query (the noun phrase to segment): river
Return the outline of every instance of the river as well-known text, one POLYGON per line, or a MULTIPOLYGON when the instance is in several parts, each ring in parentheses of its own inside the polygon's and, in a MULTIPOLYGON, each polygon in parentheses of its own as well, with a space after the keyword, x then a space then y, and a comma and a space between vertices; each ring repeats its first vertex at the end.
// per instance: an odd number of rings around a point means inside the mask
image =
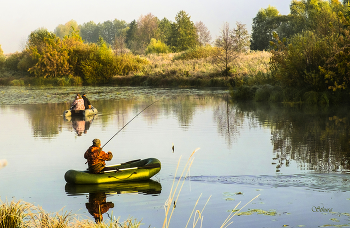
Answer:
MULTIPOLYGON (((95 220, 89 212, 94 202, 102 202, 109 209, 103 214, 104 222, 114 217, 123 221, 131 217, 142 222, 142 227, 162 227, 165 216, 165 205, 174 183, 180 182, 177 192, 179 196, 175 203, 171 203, 172 216, 169 227, 185 227, 193 210, 200 212, 202 227, 220 227, 238 203, 237 210, 254 199, 229 221, 233 223, 228 227, 317 227, 350 225, 350 137, 350 119, 349 108, 345 106, 325 107, 245 102, 231 102, 227 91, 221 90, 139 88, 129 87, 0 87, 0 135, 1 141, 0 159, 8 164, 0 169, 0 198, 3 202, 22 200, 41 207, 48 212, 68 211, 80 219, 95 220), (65 172, 70 169, 83 170, 87 168, 83 155, 94 138, 99 138, 103 144, 136 115, 153 101, 157 101, 132 121, 104 147, 104 151, 111 151, 115 155, 108 165, 136 159, 154 157, 162 162, 162 170, 148 182, 110 185, 102 188, 67 185, 64 179, 65 172), (77 92, 85 92, 99 112, 96 116, 85 118, 62 118, 63 111, 70 107, 70 103, 77 92), (181 173, 191 155, 198 148, 191 158, 192 163, 186 179, 181 178, 181 173)), ((188 227, 192 227, 193 216, 188 227)))

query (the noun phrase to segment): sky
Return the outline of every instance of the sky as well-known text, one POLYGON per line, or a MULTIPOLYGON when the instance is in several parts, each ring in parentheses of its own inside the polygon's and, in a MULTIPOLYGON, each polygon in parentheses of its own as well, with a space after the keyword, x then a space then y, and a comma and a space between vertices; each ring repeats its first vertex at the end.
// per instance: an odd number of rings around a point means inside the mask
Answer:
POLYGON ((117 19, 126 21, 128 23, 135 19, 136 20, 142 15, 152 14, 160 19, 165 17, 171 21, 175 21, 175 16, 179 11, 184 10, 191 18, 194 23, 201 21, 206 25, 210 32, 213 40, 219 35, 220 29, 225 22, 227 21, 233 29, 237 21, 245 24, 250 33, 252 21, 260 9, 266 8, 270 5, 276 7, 281 14, 286 15, 289 13, 289 6, 292 0, 183 0, 172 1, 166 0, 54 0, 0 0, 0 44, 5 54, 23 50, 28 36, 32 31, 43 27, 52 32, 60 24, 64 24, 72 19, 81 24, 91 21, 98 23, 103 23, 104 21, 117 19))

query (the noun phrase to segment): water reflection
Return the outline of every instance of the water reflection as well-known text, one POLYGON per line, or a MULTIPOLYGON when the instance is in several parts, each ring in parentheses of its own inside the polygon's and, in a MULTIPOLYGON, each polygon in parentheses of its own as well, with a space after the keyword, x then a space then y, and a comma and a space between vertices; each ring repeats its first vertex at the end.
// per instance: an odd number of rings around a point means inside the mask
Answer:
POLYGON ((77 135, 77 136, 81 136, 83 133, 86 134, 95 118, 97 118, 97 115, 91 115, 89 116, 67 116, 69 117, 64 116, 64 121, 68 122, 72 122, 72 126, 75 131, 77 135))
POLYGON ((282 166, 288 167, 290 161, 295 160, 301 170, 310 170, 318 172, 347 172, 350 168, 350 142, 349 138, 350 134, 349 121, 350 114, 347 107, 331 107, 327 108, 314 106, 299 106, 293 107, 286 105, 279 105, 252 103, 241 103, 236 105, 238 110, 251 114, 265 127, 271 129, 271 142, 273 146, 273 159, 272 164, 276 166, 276 172, 278 172, 282 166))
MULTIPOLYGON (((217 129, 217 133, 224 138, 227 145, 230 149, 240 136, 243 130, 262 127, 271 131, 271 143, 273 147, 270 163, 275 167, 275 172, 280 172, 281 168, 288 167, 291 161, 296 161, 300 170, 312 170, 318 172, 329 172, 348 171, 350 167, 350 144, 349 137, 350 133, 349 120, 350 114, 347 107, 334 107, 322 108, 314 106, 299 106, 293 107, 273 104, 249 102, 239 103, 232 103, 227 95, 204 95, 197 94, 193 95, 179 95, 159 101, 143 112, 142 119, 149 125, 154 124, 162 118, 175 117, 181 129, 187 130, 200 115, 203 110, 211 110, 214 123, 217 129)), ((93 103, 99 111, 98 115, 91 118, 97 118, 103 131, 112 123, 116 123, 115 129, 119 129, 148 105, 157 99, 151 96, 137 99, 103 100, 97 100, 93 103)), ((47 104, 25 105, 15 107, 15 109, 26 109, 35 137, 51 138, 56 137, 62 130, 63 120, 62 116, 63 110, 69 109, 68 104, 47 104)), ((94 119, 71 119, 72 126, 78 136, 82 135, 88 131, 94 119)))
POLYGON ((162 187, 160 183, 152 180, 137 182, 113 183, 108 184, 86 185, 81 185, 65 184, 65 190, 68 196, 72 196, 83 195, 88 194, 88 202, 85 204, 88 211, 93 217, 96 223, 102 222, 103 218, 103 214, 107 212, 110 208, 114 208, 114 202, 107 202, 107 195, 119 194, 140 193, 146 195, 150 194, 156 196, 160 194, 162 187))
POLYGON ((34 105, 24 105, 16 107, 15 109, 22 109, 26 110, 29 117, 29 120, 32 126, 34 136, 37 137, 51 138, 57 136, 62 130, 63 121, 62 116, 63 111, 67 109, 69 105, 65 104, 38 104, 34 105))

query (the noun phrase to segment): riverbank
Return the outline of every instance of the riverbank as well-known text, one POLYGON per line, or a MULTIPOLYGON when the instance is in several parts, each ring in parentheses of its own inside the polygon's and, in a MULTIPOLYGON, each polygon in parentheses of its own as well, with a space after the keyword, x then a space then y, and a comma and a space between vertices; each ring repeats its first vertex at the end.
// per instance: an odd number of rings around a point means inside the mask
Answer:
POLYGON ((78 215, 74 215, 69 212, 63 211, 53 213, 49 213, 45 211, 40 207, 27 202, 22 201, 0 202, 0 228, 23 227, 31 227, 60 228, 105 228, 137 228, 141 226, 141 221, 137 221, 136 219, 130 218, 123 222, 119 221, 119 218, 112 217, 110 221, 106 222, 103 221, 95 224, 92 220, 87 219, 81 219, 78 215))
MULTIPOLYGON (((165 87, 226 87, 235 86, 238 82, 258 80, 265 74, 269 74, 269 68, 268 64, 270 57, 270 53, 263 51, 253 52, 240 54, 230 66, 229 76, 223 76, 223 68, 220 64, 214 63, 212 58, 192 58, 185 60, 178 58, 182 53, 154 54, 143 56, 148 62, 143 68, 135 72, 130 72, 127 76, 116 75, 105 85, 112 86, 142 86, 165 87)), ((83 85, 83 80, 79 77, 70 76, 57 78, 39 78, 31 77, 27 72, 15 72, 2 70, 0 73, 0 85, 11 86, 40 86, 44 85, 51 86, 76 86, 83 85)))

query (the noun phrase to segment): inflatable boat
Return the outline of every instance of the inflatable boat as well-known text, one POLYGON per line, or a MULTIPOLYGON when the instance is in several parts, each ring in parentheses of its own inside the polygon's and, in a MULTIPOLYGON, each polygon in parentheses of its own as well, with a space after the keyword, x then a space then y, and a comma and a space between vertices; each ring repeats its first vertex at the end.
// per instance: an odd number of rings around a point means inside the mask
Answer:
POLYGON ((91 108, 93 109, 77 110, 65 110, 63 114, 64 117, 75 116, 83 116, 87 117, 86 116, 95 115, 99 112, 98 111, 96 108, 91 108))
POLYGON ((149 158, 141 160, 140 159, 105 167, 110 167, 115 170, 110 170, 97 174, 93 174, 88 172, 88 170, 83 171, 73 170, 69 170, 65 173, 64 177, 67 183, 74 184, 99 184, 106 183, 123 182, 138 181, 147 180, 159 172, 161 168, 161 164, 159 160, 155 158, 149 158))

